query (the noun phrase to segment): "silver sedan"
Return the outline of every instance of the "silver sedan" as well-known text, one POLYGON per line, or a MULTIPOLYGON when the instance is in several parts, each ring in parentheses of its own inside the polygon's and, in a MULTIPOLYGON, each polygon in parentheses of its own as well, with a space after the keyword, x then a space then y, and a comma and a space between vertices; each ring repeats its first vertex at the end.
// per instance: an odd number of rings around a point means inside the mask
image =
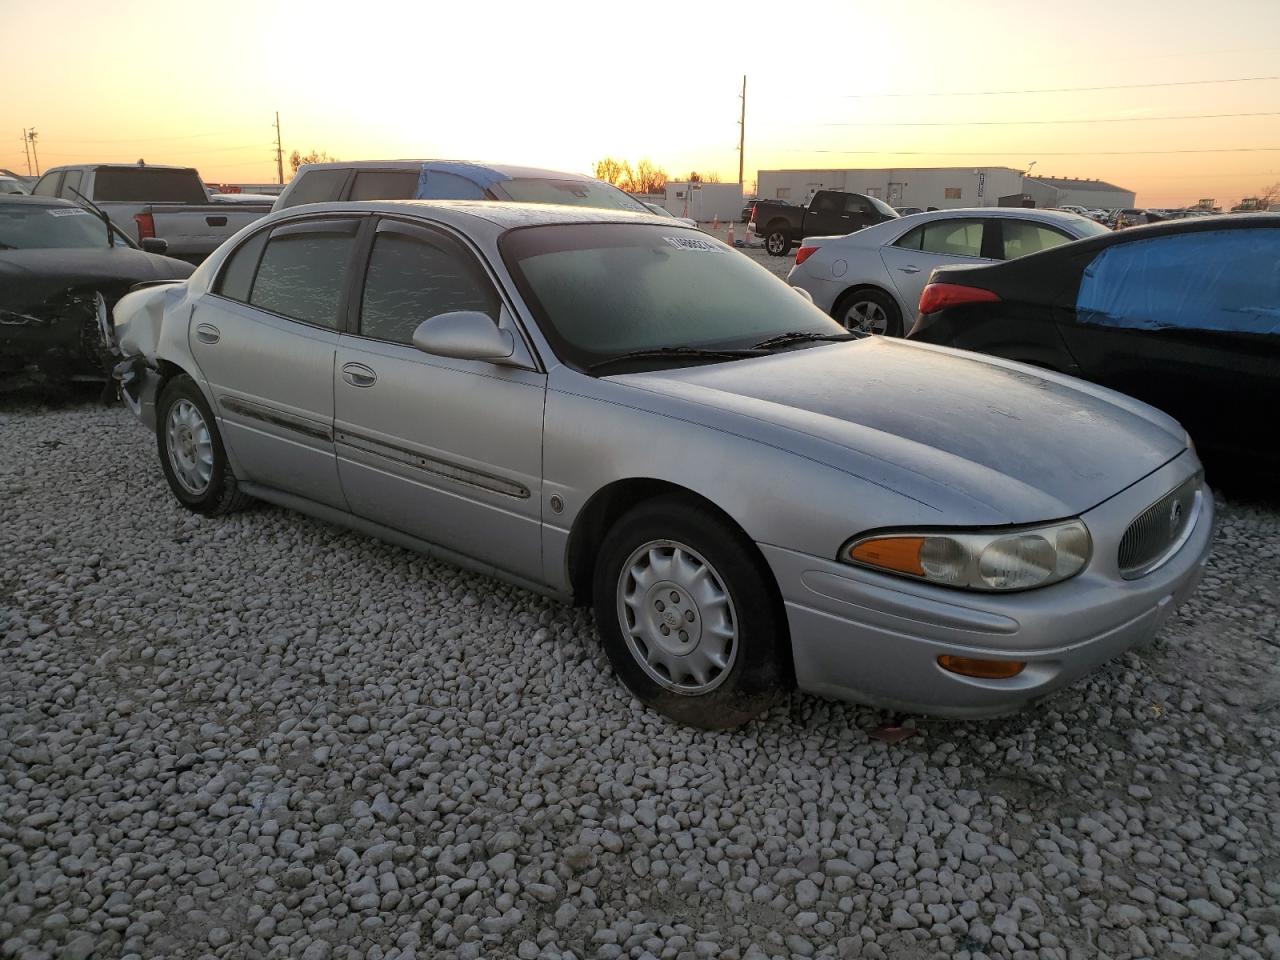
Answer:
POLYGON ((1062 686, 1151 635, 1197 583, 1210 546, 1213 503, 1184 430, 1157 410, 1093 385, 1009 362, 886 338, 855 338, 769 272, 715 239, 665 219, 610 211, 461 202, 377 202, 302 206, 268 216, 227 242, 185 282, 141 290, 120 301, 115 322, 123 396, 157 438, 160 465, 175 498, 191 510, 216 516, 260 498, 564 599, 593 606, 603 645, 619 677, 641 701, 677 720, 714 728, 742 724, 790 688, 949 717, 1007 712, 1062 686))
POLYGON ((1089 218, 1059 211, 999 207, 933 211, 884 222, 845 236, 805 237, 787 281, 811 294, 816 304, 853 332, 903 336, 915 318, 921 293, 933 269, 940 266, 989 263, 1018 257, 1108 231, 1089 218))

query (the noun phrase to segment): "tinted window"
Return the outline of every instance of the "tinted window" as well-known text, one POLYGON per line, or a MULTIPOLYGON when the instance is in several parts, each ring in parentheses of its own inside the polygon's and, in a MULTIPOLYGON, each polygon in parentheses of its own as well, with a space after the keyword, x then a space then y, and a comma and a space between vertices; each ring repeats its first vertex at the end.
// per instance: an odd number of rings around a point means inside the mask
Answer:
POLYGON ((844 198, 837 194, 831 193, 820 193, 815 196, 812 206, 813 211, 820 214, 839 213, 844 209, 844 198))
POLYGON ((82 171, 78 170, 70 170, 65 175, 62 186, 60 190, 60 195, 68 199, 78 200, 77 196, 71 190, 81 190, 82 171))
POLYGON ((980 257, 982 253, 983 222, 979 220, 952 220, 948 219, 924 225, 921 251, 950 256, 980 257))
POLYGON ((61 177, 61 172, 49 173, 41 177, 32 191, 33 195, 42 196, 54 196, 57 194, 58 182, 61 177))
POLYGON ((1280 335, 1280 228, 1205 231, 1120 243, 1104 249, 1084 270, 1077 302, 1077 317, 1083 323, 1148 330, 1189 329, 1280 335))
POLYGON ((247 302, 262 251, 269 231, 261 231, 239 247, 227 260, 214 291, 223 296, 242 302, 247 302))
POLYGON ((479 267, 469 255, 447 239, 419 239, 395 233, 379 233, 376 238, 366 277, 361 313, 360 331, 363 336, 405 344, 411 344, 414 330, 424 321, 442 313, 461 310, 476 310, 498 319, 499 299, 479 267))
POLYGON ((172 169, 137 167, 103 167, 95 170, 92 199, 96 202, 107 201, 150 202, 171 202, 203 205, 209 199, 195 169, 172 169))
POLYGON ((1012 259, 1055 247, 1071 241, 1072 238, 1057 230, 1029 221, 1008 219, 1002 221, 1003 247, 1003 259, 1012 259))
POLYGON ((603 182, 592 180, 567 180, 511 179, 495 185, 493 190, 516 202, 561 204, 609 209, 617 209, 643 213, 647 212, 643 205, 619 189, 603 182))
POLYGON ((419 177, 419 171, 389 171, 363 170, 357 172, 349 197, 351 201, 390 199, 411 199, 416 196, 419 177))
POLYGON ((331 329, 338 327, 338 307, 353 236, 330 233, 304 233, 272 236, 267 243, 253 284, 250 302, 254 305, 288 317, 331 329))
POLYGON ((292 184, 288 194, 281 206, 285 208, 300 204, 337 200, 347 176, 347 171, 340 169, 323 169, 308 171, 298 176, 292 184))

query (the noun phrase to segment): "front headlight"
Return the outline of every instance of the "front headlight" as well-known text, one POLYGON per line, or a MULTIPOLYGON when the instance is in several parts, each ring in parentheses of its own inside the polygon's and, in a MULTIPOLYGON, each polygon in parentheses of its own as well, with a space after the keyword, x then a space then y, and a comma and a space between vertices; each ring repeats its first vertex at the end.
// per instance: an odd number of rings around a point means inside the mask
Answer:
POLYGON ((1073 520, 1030 528, 989 531, 937 531, 881 533, 854 538, 841 550, 841 561, 955 588, 988 591, 1018 591, 1057 583, 1079 573, 1087 563, 1091 552, 1091 538, 1083 521, 1073 520))

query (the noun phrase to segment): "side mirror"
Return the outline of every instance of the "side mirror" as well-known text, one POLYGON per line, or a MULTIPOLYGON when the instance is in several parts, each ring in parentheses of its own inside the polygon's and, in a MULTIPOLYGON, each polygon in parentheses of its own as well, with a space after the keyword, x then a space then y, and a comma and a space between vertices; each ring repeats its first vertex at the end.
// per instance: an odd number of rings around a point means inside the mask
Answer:
POLYGON ((515 344, 513 335, 507 330, 500 329, 491 317, 478 311, 455 311, 438 315, 421 323, 414 332, 413 344, 417 349, 432 355, 461 359, 480 360, 501 363, 512 358, 515 344))
POLYGON ((814 303, 814 299, 811 293, 807 289, 793 285, 792 290, 810 303, 814 303))
POLYGON ((141 249, 145 252, 153 254, 162 255, 166 254, 168 249, 168 242, 166 239, 153 237, 142 238, 140 243, 141 249))

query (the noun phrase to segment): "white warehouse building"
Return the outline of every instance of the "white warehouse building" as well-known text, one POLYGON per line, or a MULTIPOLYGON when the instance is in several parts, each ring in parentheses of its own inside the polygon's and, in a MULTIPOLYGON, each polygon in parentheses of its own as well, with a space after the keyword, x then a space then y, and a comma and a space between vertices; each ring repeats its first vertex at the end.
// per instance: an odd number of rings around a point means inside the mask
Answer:
POLYGON ((825 189, 859 193, 878 198, 895 207, 914 207, 943 209, 1008 205, 1058 206, 1066 202, 1111 209, 1134 206, 1134 193, 1104 182, 1025 176, 1023 171, 1005 167, 928 167, 924 168, 811 169, 759 170, 757 183, 759 198, 804 204, 813 191, 825 189))
POLYGON ((724 183, 677 181, 668 181, 665 188, 665 196, 660 205, 677 217, 690 217, 700 222, 711 222, 718 219, 722 222, 738 221, 743 205, 742 186, 736 182, 724 183))

